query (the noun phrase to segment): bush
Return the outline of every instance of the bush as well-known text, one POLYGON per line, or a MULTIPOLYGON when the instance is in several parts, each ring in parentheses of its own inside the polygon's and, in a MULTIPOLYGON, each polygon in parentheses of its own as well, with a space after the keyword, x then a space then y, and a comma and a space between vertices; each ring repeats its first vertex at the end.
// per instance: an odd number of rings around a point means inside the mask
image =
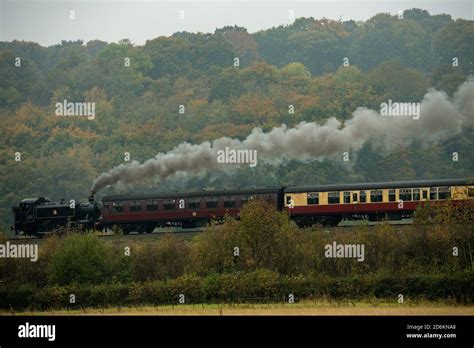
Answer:
POLYGON ((346 299, 362 300, 374 297, 396 302, 400 293, 408 300, 449 300, 459 303, 470 304, 474 302, 472 289, 474 281, 474 273, 459 273, 448 276, 435 276, 425 275, 407 278, 395 278, 364 276, 355 276, 351 278, 333 278, 325 276, 311 277, 285 277, 269 270, 260 269, 250 273, 214 274, 203 278, 191 275, 184 276, 173 280, 126 284, 117 283, 88 286, 71 286, 67 287, 53 286, 39 289, 31 285, 0 286, 0 308, 9 310, 30 309, 46 309, 140 305, 153 305, 178 304, 180 294, 184 294, 186 304, 195 303, 210 303, 275 302, 288 301, 288 294, 293 294, 297 300, 313 298, 346 299), (75 294, 76 304, 69 304, 69 294, 75 294))
POLYGON ((133 281, 132 273, 132 269, 133 261, 131 256, 125 255, 125 250, 123 246, 115 242, 108 250, 108 254, 107 256, 109 260, 110 270, 111 274, 110 281, 114 283, 129 283, 133 281))
POLYGON ((302 254, 303 249, 298 246, 304 244, 302 234, 290 220, 286 213, 277 211, 270 203, 257 199, 249 201, 240 211, 240 221, 232 218, 227 218, 224 225, 214 225, 210 227, 193 241, 190 270, 202 275, 218 273, 245 271, 254 271, 260 268, 265 268, 283 274, 293 274, 299 271, 300 261, 305 258, 302 254), (238 256, 234 255, 234 248, 238 248, 238 256))
POLYGON ((30 284, 25 284, 20 285, 11 283, 7 285, 2 285, 0 288, 0 308, 9 310, 10 309, 16 310, 28 308, 33 302, 33 296, 37 289, 34 285, 30 284))
POLYGON ((167 235, 159 239, 158 244, 147 244, 136 249, 133 253, 133 259, 131 269, 133 280, 138 281, 144 281, 168 279, 178 277, 184 274, 185 268, 188 263, 189 255, 189 248, 186 242, 179 240, 175 235, 167 235))
POLYGON ((236 303, 243 302, 282 301, 284 296, 290 294, 285 292, 286 278, 281 276, 277 273, 266 269, 258 269, 258 270, 246 273, 242 272, 233 274, 213 274, 206 277, 203 282, 203 291, 208 302, 231 302, 236 303))
POLYGON ((90 289, 90 295, 87 299, 87 301, 83 301, 81 298, 81 292, 79 292, 79 299, 76 294, 76 303, 83 306, 98 307, 104 307, 116 305, 125 305, 129 303, 129 285, 125 284, 115 283, 109 284, 103 284, 92 286, 90 289))
POLYGON ((181 295, 185 295, 184 296, 185 303, 201 303, 205 301, 205 294, 203 290, 202 278, 192 275, 185 275, 169 281, 167 283, 171 298, 172 301, 175 300, 177 304, 181 295))
POLYGON ((265 269, 258 269, 258 270, 245 274, 239 278, 241 286, 242 296, 244 299, 252 301, 272 301, 281 300, 281 294, 279 290, 280 278, 278 273, 265 269))
POLYGON ((67 289, 63 287, 57 286, 48 287, 35 290, 32 300, 32 304, 31 302, 33 308, 42 310, 49 309, 60 309, 68 306, 69 300, 69 295, 67 289))
POLYGON ((176 299, 172 300, 172 297, 166 282, 162 281, 152 281, 154 282, 137 283, 131 284, 129 292, 129 297, 131 302, 137 305, 151 304, 155 305, 164 304, 176 303, 176 299))
POLYGON ((53 284, 66 285, 77 283, 82 285, 89 284, 97 284, 102 283, 110 277, 110 264, 108 256, 108 251, 102 242, 98 240, 97 236, 90 235, 74 235, 66 237, 62 245, 53 255, 47 272, 49 281, 53 284))

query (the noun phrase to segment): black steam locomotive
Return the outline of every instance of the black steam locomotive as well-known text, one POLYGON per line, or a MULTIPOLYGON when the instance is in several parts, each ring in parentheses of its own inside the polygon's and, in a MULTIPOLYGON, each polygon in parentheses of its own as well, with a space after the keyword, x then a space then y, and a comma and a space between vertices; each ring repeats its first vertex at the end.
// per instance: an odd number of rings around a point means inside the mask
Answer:
POLYGON ((93 229, 97 221, 101 214, 101 208, 99 204, 94 201, 94 197, 92 195, 86 203, 76 203, 73 199, 66 203, 63 199, 60 203, 52 202, 48 199, 44 197, 24 199, 20 201, 19 205, 12 208, 14 219, 14 223, 12 227, 16 234, 35 235, 40 236, 49 233, 56 233, 61 234, 65 232, 71 231, 75 232, 93 229))

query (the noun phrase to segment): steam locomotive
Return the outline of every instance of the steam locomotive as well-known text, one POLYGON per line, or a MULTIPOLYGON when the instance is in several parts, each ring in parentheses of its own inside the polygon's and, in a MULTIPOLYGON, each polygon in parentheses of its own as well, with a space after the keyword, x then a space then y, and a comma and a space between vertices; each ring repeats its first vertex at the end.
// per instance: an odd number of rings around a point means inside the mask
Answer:
POLYGON ((399 220, 411 218, 419 204, 435 204, 440 201, 453 200, 460 203, 474 199, 474 181, 467 179, 447 179, 445 180, 429 180, 309 186, 264 188, 258 189, 207 191, 184 193, 171 193, 119 195, 106 196, 102 198, 102 205, 96 204, 93 193, 89 198, 89 202, 72 207, 70 203, 54 203, 44 198, 24 199, 13 210, 15 221, 13 228, 17 234, 21 233, 35 235, 40 235, 55 229, 67 228, 90 229, 102 229, 120 227, 125 234, 135 231, 141 233, 152 233, 156 227, 175 227, 188 228, 204 226, 213 219, 222 219, 227 215, 239 218, 240 210, 250 199, 259 199, 267 202, 279 211, 285 210, 296 224, 301 227, 317 224, 328 225, 337 225, 343 220, 399 220))
POLYGON ((20 201, 18 206, 12 208, 14 219, 14 223, 12 227, 16 234, 34 235, 39 236, 49 233, 61 233, 71 231, 81 231, 94 229, 101 215, 101 209, 100 204, 96 203, 92 195, 86 203, 76 203, 73 199, 66 203, 63 199, 59 203, 50 201, 49 199, 44 197, 34 198, 27 198, 20 201))

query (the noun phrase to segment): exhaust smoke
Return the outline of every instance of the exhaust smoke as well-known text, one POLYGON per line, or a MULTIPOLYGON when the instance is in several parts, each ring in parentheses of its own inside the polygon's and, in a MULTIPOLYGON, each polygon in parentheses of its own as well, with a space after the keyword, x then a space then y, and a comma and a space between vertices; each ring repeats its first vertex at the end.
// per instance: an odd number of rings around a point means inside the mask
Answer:
POLYGON ((297 160, 302 161, 333 156, 346 151, 356 151, 370 140, 389 150, 395 146, 406 144, 415 139, 434 141, 461 132, 462 128, 474 126, 474 80, 472 79, 459 86, 451 101, 443 91, 430 90, 426 93, 419 106, 419 118, 396 116, 382 116, 379 112, 362 107, 355 110, 352 117, 343 124, 335 118, 330 118, 323 125, 312 122, 303 122, 290 129, 283 125, 265 133, 259 128, 254 128, 244 141, 225 137, 195 145, 186 142, 180 144, 167 153, 159 153, 154 157, 142 163, 136 161, 126 164, 122 164, 100 175, 93 183, 91 191, 97 192, 107 186, 119 183, 129 184, 153 178, 165 179, 179 172, 184 172, 189 174, 224 168, 218 161, 218 151, 227 148, 237 150, 256 150, 259 161, 277 165, 283 160, 297 160))

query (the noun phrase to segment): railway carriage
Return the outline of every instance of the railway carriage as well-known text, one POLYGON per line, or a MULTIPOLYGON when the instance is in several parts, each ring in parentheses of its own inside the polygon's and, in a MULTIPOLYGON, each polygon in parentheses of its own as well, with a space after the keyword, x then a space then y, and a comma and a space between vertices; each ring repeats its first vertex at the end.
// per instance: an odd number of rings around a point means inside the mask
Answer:
POLYGON ((251 199, 258 198, 266 201, 273 205, 275 209, 282 210, 283 195, 283 188, 266 188, 264 189, 238 190, 206 191, 187 193, 178 193, 104 196, 102 200, 103 205, 101 225, 108 227, 115 225, 121 227, 125 234, 134 231, 141 233, 150 233, 157 227, 175 227, 190 228, 204 226, 214 219, 218 220, 223 219, 225 215, 238 216, 241 207, 251 199))
POLYGON ((315 224, 337 225, 342 219, 353 220, 367 219, 371 221, 380 220, 398 220, 411 218, 418 205, 428 202, 435 202, 447 200, 464 200, 474 198, 474 181, 465 179, 450 179, 442 180, 404 181, 355 184, 304 186, 286 188, 284 194, 284 207, 289 213, 291 218, 300 226, 305 226, 315 224))

